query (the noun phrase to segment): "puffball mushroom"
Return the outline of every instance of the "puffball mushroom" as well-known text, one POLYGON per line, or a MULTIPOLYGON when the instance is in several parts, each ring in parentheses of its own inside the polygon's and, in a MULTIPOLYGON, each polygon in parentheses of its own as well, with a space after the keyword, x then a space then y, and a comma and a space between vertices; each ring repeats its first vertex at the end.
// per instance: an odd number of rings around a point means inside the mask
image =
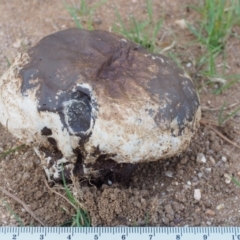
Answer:
POLYGON ((63 164, 66 177, 72 174, 82 177, 88 177, 117 172, 121 175, 121 171, 131 172, 131 167, 140 162, 148 162, 171 157, 180 153, 188 147, 192 137, 198 126, 201 114, 199 99, 193 82, 189 76, 170 59, 164 55, 150 53, 140 46, 120 36, 101 30, 90 31, 79 29, 68 29, 46 36, 25 53, 18 55, 10 68, 0 79, 0 122, 15 136, 26 144, 33 145, 42 162, 50 180, 61 178, 61 168, 63 164))

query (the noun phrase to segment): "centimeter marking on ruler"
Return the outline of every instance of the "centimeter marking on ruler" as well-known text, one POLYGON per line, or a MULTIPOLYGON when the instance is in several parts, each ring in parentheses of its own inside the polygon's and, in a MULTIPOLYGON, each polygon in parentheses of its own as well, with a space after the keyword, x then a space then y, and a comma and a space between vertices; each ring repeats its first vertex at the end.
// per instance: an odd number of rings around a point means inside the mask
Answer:
POLYGON ((77 240, 81 239, 88 240, 135 240, 171 240, 216 240, 240 240, 240 227, 77 227, 8 227, 0 227, 0 240, 52 240, 56 239, 59 240, 77 240))

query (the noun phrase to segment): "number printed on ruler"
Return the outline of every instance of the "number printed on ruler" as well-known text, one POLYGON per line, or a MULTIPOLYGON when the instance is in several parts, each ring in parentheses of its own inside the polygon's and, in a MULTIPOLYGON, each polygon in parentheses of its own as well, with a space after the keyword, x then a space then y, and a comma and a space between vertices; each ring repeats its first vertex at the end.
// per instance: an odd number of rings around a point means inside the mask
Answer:
POLYGON ((91 227, 78 227, 29 227, 0 227, 0 240, 73 240, 81 240, 79 239, 88 240, 194 240, 240 240, 240 227, 91 227))

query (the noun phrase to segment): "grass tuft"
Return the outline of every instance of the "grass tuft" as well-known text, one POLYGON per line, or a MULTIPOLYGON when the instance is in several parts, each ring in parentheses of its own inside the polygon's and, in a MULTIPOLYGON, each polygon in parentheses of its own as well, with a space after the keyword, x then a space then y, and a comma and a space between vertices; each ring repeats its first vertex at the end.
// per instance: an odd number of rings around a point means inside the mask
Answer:
POLYGON ((94 28, 94 23, 93 18, 96 10, 107 2, 109 0, 101 0, 90 6, 87 2, 86 0, 80 0, 78 4, 72 3, 71 5, 67 4, 65 0, 62 0, 65 7, 67 9, 75 23, 78 28, 85 28, 89 30, 93 30, 94 28))
POLYGON ((113 25, 113 31, 121 34, 130 40, 142 46, 147 49, 151 52, 158 52, 157 49, 157 36, 160 30, 163 23, 164 18, 163 17, 160 19, 156 21, 153 18, 153 5, 152 0, 148 0, 146 1, 147 11, 148 15, 146 20, 140 21, 138 20, 132 15, 129 16, 127 25, 125 24, 117 9, 115 11, 117 21, 118 22, 113 25))
POLYGON ((226 106, 226 103, 224 102, 220 110, 219 116, 218 119, 218 125, 221 126, 231 118, 233 117, 240 111, 240 107, 239 107, 233 111, 231 113, 224 116, 223 113, 226 106))
POLYGON ((197 11, 200 15, 200 20, 197 25, 187 24, 190 31, 197 39, 195 40, 200 43, 206 47, 207 53, 200 58, 199 63, 199 67, 207 64, 207 70, 201 73, 206 76, 216 76, 217 72, 216 73, 215 59, 219 54, 223 53, 225 46, 227 40, 232 33, 232 29, 235 24, 239 23, 240 17, 240 0, 205 0, 199 2, 201 3, 197 6, 190 5, 189 7, 197 11))
POLYGON ((76 214, 71 219, 61 225, 63 226, 82 227, 87 227, 91 226, 91 221, 88 212, 83 209, 79 207, 78 201, 77 201, 72 193, 68 187, 65 179, 63 169, 63 164, 62 166, 62 178, 64 187, 67 197, 72 204, 74 205, 76 210, 76 214))
POLYGON ((238 23, 237 18, 239 21, 240 15, 240 0, 205 0, 200 2, 199 6, 189 6, 200 14, 201 18, 200 22, 199 22, 198 26, 195 26, 188 24, 189 29, 197 38, 197 40, 207 47, 208 50, 220 52, 224 48, 226 41, 232 32, 232 27, 238 23))

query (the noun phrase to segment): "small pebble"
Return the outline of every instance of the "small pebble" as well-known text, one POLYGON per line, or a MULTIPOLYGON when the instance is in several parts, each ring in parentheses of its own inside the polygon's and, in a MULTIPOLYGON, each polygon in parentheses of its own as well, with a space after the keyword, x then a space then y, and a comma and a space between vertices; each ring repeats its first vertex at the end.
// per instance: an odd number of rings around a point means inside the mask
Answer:
POLYGON ((228 184, 230 184, 231 180, 231 177, 227 174, 225 173, 224 175, 225 179, 225 183, 228 184))
POLYGON ((190 62, 186 64, 186 67, 189 68, 192 66, 191 62, 190 62))
POLYGON ((183 187, 186 191, 187 190, 191 189, 191 186, 186 184, 184 184, 183 187))
POLYGON ((214 211, 210 209, 206 209, 205 214, 209 216, 215 216, 215 212, 214 211))
POLYGON ((16 48, 20 48, 21 46, 22 40, 21 39, 17 39, 13 44, 13 47, 16 48))
POLYGON ((203 174, 203 173, 200 172, 197 174, 199 178, 202 178, 203 174))
POLYGON ((215 163, 216 163, 214 158, 211 156, 210 155, 209 159, 212 164, 215 165, 215 163))
POLYGON ((171 183, 173 184, 172 185, 178 186, 179 184, 179 183, 175 181, 171 183))
POLYGON ((165 176, 166 176, 170 178, 174 177, 173 176, 173 172, 171 171, 167 171, 165 172, 165 176))
POLYGON ((205 168, 205 170, 207 173, 211 173, 212 169, 210 168, 205 168))
POLYGON ((180 20, 176 20, 175 23, 175 24, 181 28, 182 29, 186 29, 187 27, 186 21, 183 19, 178 19, 180 20))
POLYGON ((198 201, 200 201, 201 197, 201 190, 199 189, 194 189, 194 199, 198 201))
POLYGON ((217 205, 216 209, 219 210, 223 209, 225 207, 224 203, 217 205))
POLYGON ((199 213, 201 211, 201 207, 200 209, 199 207, 195 209, 195 213, 199 213))
POLYGON ((198 182, 198 178, 194 176, 192 179, 193 182, 196 183, 198 182))
POLYGON ((206 163, 206 158, 203 153, 198 153, 197 156, 196 160, 198 164, 199 163, 206 163))
POLYGON ((187 181, 187 185, 191 186, 191 181, 187 181))
POLYGON ((224 163, 225 162, 227 161, 227 158, 224 156, 222 156, 221 159, 224 163))

